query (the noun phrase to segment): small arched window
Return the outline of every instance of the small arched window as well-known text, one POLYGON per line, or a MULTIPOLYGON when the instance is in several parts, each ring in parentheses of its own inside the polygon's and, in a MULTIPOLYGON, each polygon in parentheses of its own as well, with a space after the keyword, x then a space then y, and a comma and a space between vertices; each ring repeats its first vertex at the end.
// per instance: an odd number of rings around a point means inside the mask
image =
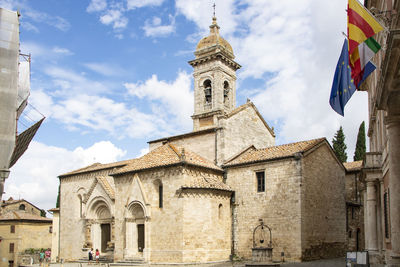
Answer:
POLYGON ((205 98, 205 102, 206 104, 210 104, 212 100, 212 90, 211 81, 207 79, 203 84, 204 88, 205 98))
POLYGON ((159 208, 162 208, 163 206, 163 186, 160 182, 158 189, 159 197, 159 208))
POLYGON ((82 213, 83 209, 82 210, 83 203, 82 196, 80 195, 78 195, 79 201, 79 205, 80 211, 79 209, 80 218, 84 217, 82 215, 84 214, 82 213))
POLYGON ((22 204, 19 206, 19 210, 25 210, 25 206, 26 205, 22 204))
POLYGON ((226 81, 224 81, 224 102, 226 105, 229 101, 229 83, 226 81))
POLYGON ((221 204, 219 204, 218 209, 218 218, 221 219, 223 218, 223 205, 221 204))

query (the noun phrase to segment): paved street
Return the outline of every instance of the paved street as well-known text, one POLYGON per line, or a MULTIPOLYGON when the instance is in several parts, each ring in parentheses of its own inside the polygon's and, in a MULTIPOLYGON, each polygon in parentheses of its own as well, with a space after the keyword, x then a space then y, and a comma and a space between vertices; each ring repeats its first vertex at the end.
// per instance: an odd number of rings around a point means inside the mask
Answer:
MULTIPOLYGON (((345 258, 340 258, 338 259, 320 260, 316 261, 297 263, 288 263, 290 262, 281 263, 281 266, 288 267, 332 267, 345 266, 345 258)), ((228 262, 224 263, 198 264, 145 264, 129 265, 130 266, 157 267, 170 267, 177 266, 200 267, 244 267, 247 262, 228 262)), ((54 263, 48 267, 109 267, 113 266, 117 267, 121 266, 127 267, 128 265, 120 265, 104 263, 97 264, 95 263, 91 264, 83 263, 66 263, 62 264, 54 263)), ((34 267, 40 267, 37 263, 34 267)), ((42 267, 47 267, 46 265, 42 267)))

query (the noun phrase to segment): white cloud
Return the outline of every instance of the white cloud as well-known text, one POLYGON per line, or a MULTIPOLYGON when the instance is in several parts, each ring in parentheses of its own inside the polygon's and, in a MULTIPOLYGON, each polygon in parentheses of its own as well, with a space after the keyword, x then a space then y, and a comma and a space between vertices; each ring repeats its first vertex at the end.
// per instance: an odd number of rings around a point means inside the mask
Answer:
POLYGON ((1 7, 9 10, 16 11, 17 7, 17 3, 18 4, 15 0, 0 0, 0 5, 1 7))
POLYGON ((45 59, 43 60, 50 61, 55 60, 60 58, 60 57, 73 55, 74 53, 68 49, 56 46, 51 48, 46 45, 38 44, 40 43, 30 42, 21 42, 21 52, 25 54, 31 54, 32 56, 32 61, 34 61, 38 58, 45 59))
POLYGON ((105 163, 118 161, 124 156, 126 152, 107 141, 98 142, 87 148, 79 147, 71 151, 60 147, 50 146, 34 141, 33 140, 27 151, 11 169, 10 175, 5 184, 5 190, 6 194, 3 195, 4 200, 12 196, 14 199, 23 198, 41 208, 47 210, 55 207, 59 183, 57 176, 70 171, 76 169, 89 165, 95 162, 105 163))
MULTIPOLYGON (((195 0, 175 0, 177 12, 183 15, 190 20, 194 21, 198 26, 202 36, 209 31, 209 27, 212 21, 213 9, 214 0, 201 1, 195 0)), ((218 24, 224 26, 221 29, 222 34, 235 31, 238 27, 237 26, 238 24, 235 8, 234 6, 238 4, 233 0, 226 0, 224 1, 218 1, 216 4, 216 16, 218 20, 218 24)), ((269 5, 268 3, 263 5, 261 9, 266 9, 265 7, 269 5)), ((246 4, 246 1, 241 1, 241 4, 246 4)))
POLYGON ((191 121, 190 117, 193 112, 193 93, 190 89, 192 80, 190 75, 185 72, 181 71, 175 81, 169 82, 158 80, 157 75, 154 75, 149 79, 144 82, 134 83, 125 83, 124 85, 128 90, 130 94, 141 98, 145 98, 151 101, 161 102, 163 105, 155 105, 153 111, 161 116, 165 116, 165 114, 172 114, 176 119, 176 124, 184 126, 186 129, 191 126, 191 121))
POLYGON ((112 65, 114 64, 104 63, 97 63, 93 62, 91 63, 87 63, 83 64, 84 66, 93 71, 103 75, 106 76, 120 76, 126 74, 126 71, 118 66, 112 65))
POLYGON ((112 10, 107 10, 105 14, 100 17, 100 20, 102 24, 108 25, 112 24, 114 29, 122 29, 126 27, 128 23, 128 18, 126 18, 121 10, 111 9, 112 10))
POLYGON ((107 4, 106 0, 92 0, 86 10, 86 11, 90 13, 91 12, 97 12, 102 11, 107 8, 107 4))
POLYGON ((147 6, 159 6, 165 1, 163 0, 145 0, 147 1, 141 0, 127 0, 127 9, 129 10, 137 8, 141 8, 147 6))
POLYGON ((147 20, 144 25, 143 28, 147 37, 163 37, 167 36, 172 33, 175 32, 175 20, 173 16, 169 15, 170 23, 169 25, 161 25, 161 18, 157 17, 153 17, 152 21, 147 20))
POLYGON ((73 51, 72 53, 69 49, 65 48, 57 47, 58 46, 54 47, 53 47, 52 51, 55 53, 59 54, 68 55, 73 55, 73 51))
POLYGON ((109 90, 107 86, 103 82, 96 80, 92 80, 85 77, 85 76, 74 71, 54 66, 50 66, 44 69, 44 73, 51 77, 55 85, 59 87, 54 93, 61 95, 73 95, 84 91, 90 94, 107 92, 109 90))
POLYGON ((33 32, 38 33, 40 32, 38 28, 32 24, 28 22, 22 21, 21 20, 20 24, 22 28, 28 31, 32 31, 33 32))
POLYGON ((24 18, 25 16, 30 19, 36 22, 39 22, 44 23, 50 26, 52 26, 62 31, 68 31, 70 27, 70 23, 65 19, 59 16, 56 16, 50 15, 46 13, 37 11, 31 8, 25 8, 22 13, 22 17, 24 18))

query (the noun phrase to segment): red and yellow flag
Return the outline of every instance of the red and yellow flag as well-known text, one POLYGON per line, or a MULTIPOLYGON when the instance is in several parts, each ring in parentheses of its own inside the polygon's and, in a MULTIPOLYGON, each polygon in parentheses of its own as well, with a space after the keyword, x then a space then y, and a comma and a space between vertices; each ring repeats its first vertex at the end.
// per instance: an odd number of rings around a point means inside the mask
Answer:
POLYGON ((384 29, 369 12, 356 0, 349 0, 347 14, 348 12, 348 29, 349 51, 350 56, 358 46, 369 38, 384 29))

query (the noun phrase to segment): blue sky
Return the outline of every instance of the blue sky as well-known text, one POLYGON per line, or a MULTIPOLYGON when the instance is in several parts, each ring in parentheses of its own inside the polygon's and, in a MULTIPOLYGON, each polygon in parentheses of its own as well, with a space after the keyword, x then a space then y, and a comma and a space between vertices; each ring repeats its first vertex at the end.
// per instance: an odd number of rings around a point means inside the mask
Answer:
MULTIPOLYGON (((96 162, 104 163, 138 157, 147 151, 149 140, 191 131, 192 127, 193 99, 192 68, 187 62, 192 59, 197 42, 209 33, 214 1, 206 0, 80 0, 0 0, 0 7, 20 11, 20 31, 21 53, 32 54, 30 104, 47 117, 27 151, 12 169, 5 186, 5 197, 24 198, 38 206, 47 209, 54 207, 57 193, 58 175, 96 162)), ((336 114, 328 104, 333 75, 343 42, 342 32, 346 31, 346 1, 290 0, 216 0, 216 14, 221 34, 232 45, 237 62, 243 66, 237 73, 237 105, 245 104, 247 97, 253 101, 270 126, 275 128, 278 144, 323 137, 331 141, 340 124, 344 127, 348 149, 348 159, 352 160, 358 127, 364 119, 368 124, 367 93, 357 91, 346 106, 344 118, 336 114)), ((31 110, 30 117, 40 118, 40 114, 31 110)), ((24 130, 24 125, 19 125, 19 130, 24 130)))

